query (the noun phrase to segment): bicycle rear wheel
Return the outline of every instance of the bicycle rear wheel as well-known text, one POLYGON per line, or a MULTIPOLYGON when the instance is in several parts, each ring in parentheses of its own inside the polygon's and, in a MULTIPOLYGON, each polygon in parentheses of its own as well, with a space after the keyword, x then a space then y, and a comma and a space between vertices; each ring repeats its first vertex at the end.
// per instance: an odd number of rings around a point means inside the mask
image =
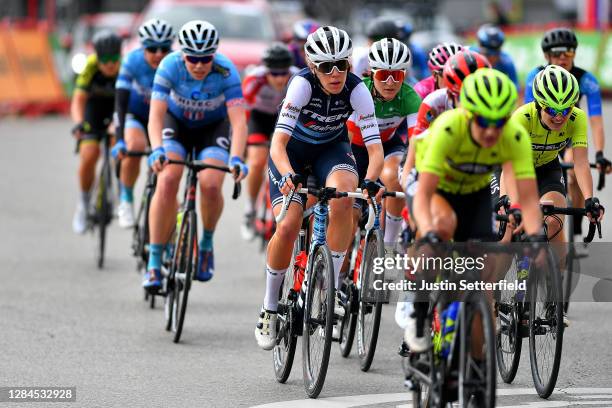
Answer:
POLYGON ((277 343, 273 350, 273 360, 276 379, 280 383, 285 383, 289 376, 291 371, 296 349, 297 337, 296 324, 301 324, 295 313, 297 304, 298 294, 294 288, 295 278, 294 264, 296 257, 300 250, 300 240, 299 236, 295 243, 292 255, 292 261, 285 275, 280 291, 277 318, 277 343))
POLYGON ((303 356, 303 374, 306 393, 308 397, 315 398, 319 395, 323 386, 327 372, 332 339, 335 294, 333 266, 329 249, 326 245, 320 245, 315 250, 312 261, 312 265, 308 268, 306 280, 306 301, 304 313, 302 346, 303 356))
MULTIPOLYGON (((523 310, 522 302, 517 298, 518 290, 499 290, 495 316, 496 320, 496 354, 499 372, 502 378, 505 383, 511 383, 515 378, 519 365, 522 347, 521 320, 522 308, 523 310)), ((514 282, 517 278, 517 274, 519 258, 515 255, 512 260, 509 268, 504 278, 507 282, 514 282)), ((520 295, 524 296, 524 292, 520 295)))
POLYGON ((357 274, 355 270, 357 265, 357 258, 361 256, 360 250, 361 232, 358 230, 353 240, 352 248, 350 258, 348 275, 344 280, 340 289, 343 291, 346 297, 346 312, 341 321, 340 328, 340 334, 339 345, 341 356, 346 358, 350 353, 354 339, 356 327, 358 306, 359 301, 357 288, 355 282, 357 274))
POLYGON ((496 388, 495 343, 493 320, 489 303, 483 292, 472 292, 467 294, 460 312, 459 339, 459 406, 466 407, 491 408, 495 406, 496 388))
POLYGON ((561 289, 560 273, 554 256, 550 248, 545 248, 546 254, 546 262, 542 267, 538 268, 537 273, 530 274, 530 284, 528 288, 530 304, 529 335, 529 346, 531 370, 535 388, 540 397, 547 398, 552 394, 558 375, 561 357, 564 327, 563 318, 563 299, 561 289))
POLYGON ((382 305, 381 296, 380 292, 374 289, 374 282, 378 280, 384 281, 384 274, 374 275, 373 270, 374 262, 375 258, 384 258, 384 243, 381 230, 374 230, 368 235, 367 242, 365 245, 360 273, 359 306, 357 317, 357 338, 358 354, 360 362, 360 367, 363 372, 368 371, 372 363, 376 348, 381 317, 382 305))
POLYGON ((177 239, 175 255, 172 266, 173 270, 172 274, 174 278, 173 284, 172 327, 174 334, 173 342, 177 343, 180 341, 187 307, 188 296, 192 281, 197 265, 197 221, 195 211, 189 209, 183 216, 177 239))

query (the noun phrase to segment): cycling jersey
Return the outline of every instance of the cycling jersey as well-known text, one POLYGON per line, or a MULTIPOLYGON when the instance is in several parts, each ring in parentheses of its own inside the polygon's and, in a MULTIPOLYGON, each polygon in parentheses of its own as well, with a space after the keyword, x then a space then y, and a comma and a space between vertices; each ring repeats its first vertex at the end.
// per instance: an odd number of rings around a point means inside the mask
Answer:
MULTIPOLYGON (((286 93, 286 89, 278 90, 269 85, 266 76, 268 69, 262 65, 253 70, 250 74, 245 77, 242 84, 242 92, 250 110, 261 112, 277 116, 279 108, 286 93)), ((292 76, 300 71, 295 67, 291 67, 289 71, 292 76)))
POLYGON ((427 172, 439 176, 438 189, 448 193, 461 195, 476 192, 488 186, 491 180, 491 175, 495 169, 505 162, 512 162, 516 179, 526 179, 535 177, 534 168, 530 153, 531 149, 530 142, 527 132, 515 118, 511 118, 506 124, 503 129, 498 143, 490 148, 484 148, 476 144, 469 131, 470 117, 464 109, 459 108, 442 113, 431 126, 429 131, 416 137, 416 167, 419 173, 427 172), (421 137, 426 133, 430 134, 426 137, 421 137))
MULTIPOLYGON (((587 99, 588 113, 588 117, 598 116, 602 116, 602 107, 600 87, 597 80, 593 74, 575 66, 574 65, 570 71, 576 78, 579 83, 580 93, 580 98, 585 95, 587 99)), ((538 67, 529 72, 526 79, 525 98, 525 104, 534 101, 532 86, 535 76, 546 66, 538 66, 538 67)))
MULTIPOLYGON (((421 101, 415 91, 408 85, 402 84, 400 90, 394 99, 390 101, 385 101, 380 98, 374 98, 375 114, 381 139, 383 143, 390 139, 402 122, 407 121, 408 129, 408 135, 411 136, 416 120, 416 112, 418 111, 421 101)), ((352 139, 352 143, 360 146, 364 146, 364 142, 359 128, 356 124, 357 114, 354 112, 348 120, 347 123, 349 134, 352 139)), ((373 89, 374 85, 372 78, 364 78, 363 82, 371 93, 373 89)))
POLYGON ((443 112, 454 108, 453 101, 449 96, 446 88, 442 88, 431 93, 424 98, 418 112, 415 127, 412 136, 415 136, 424 132, 437 117, 443 112))
POLYGON ((557 131, 550 130, 541 123, 540 118, 535 102, 531 102, 520 107, 514 112, 512 116, 514 120, 526 129, 532 144, 533 158, 534 166, 539 167, 557 159, 559 152, 567 146, 578 147, 587 147, 587 121, 585 112, 578 108, 573 109, 565 125, 561 130, 557 131))
POLYGON ((215 53, 211 72, 202 80, 197 80, 192 77, 187 70, 180 51, 175 51, 164 58, 160 64, 155 75, 153 90, 151 98, 168 102, 168 111, 190 128, 196 128, 224 120, 227 116, 227 107, 244 105, 239 74, 233 63, 226 57, 219 53, 215 53))
POLYGON ((434 91, 436 90, 436 79, 432 76, 423 79, 414 85, 414 89, 419 96, 423 99, 434 91))
POLYGON ((419 81, 429 76, 430 72, 428 64, 428 54, 419 46, 413 43, 407 43, 408 46, 411 52, 411 69, 410 67, 411 74, 410 76, 414 77, 418 81, 419 81))
MULTIPOLYGON (((499 58, 496 64, 491 67, 502 72, 508 76, 512 80, 516 87, 518 92, 520 86, 516 69, 512 57, 508 53, 504 51, 500 51, 499 58)), ((470 50, 481 54, 487 57, 486 51, 477 46, 471 46, 470 50)))
POLYGON ((300 69, 306 68, 307 64, 304 58, 303 58, 300 50, 303 50, 303 45, 295 43, 296 42, 292 42, 288 44, 288 47, 291 52, 293 56, 293 60, 294 66, 298 67, 300 69))
POLYGON ((380 143, 379 133, 374 111, 374 105, 370 92, 363 82, 354 74, 348 73, 343 90, 338 94, 325 94, 316 77, 309 69, 305 68, 295 75, 290 81, 285 99, 283 103, 275 130, 288 134, 301 141, 312 144, 323 144, 334 140, 346 134, 346 121, 352 113, 356 112, 356 123, 360 130, 365 144, 380 143))
POLYGON ((144 49, 139 48, 130 52, 124 57, 116 84, 116 89, 124 89, 130 91, 128 111, 138 117, 146 120, 148 117, 150 104, 151 92, 155 75, 155 69, 151 67, 144 57, 144 49))
POLYGON ((94 53, 87 58, 86 65, 82 73, 76 78, 76 87, 88 93, 88 101, 93 99, 100 100, 95 103, 107 103, 114 104, 115 88, 115 83, 118 76, 107 77, 99 70, 97 56, 94 53))

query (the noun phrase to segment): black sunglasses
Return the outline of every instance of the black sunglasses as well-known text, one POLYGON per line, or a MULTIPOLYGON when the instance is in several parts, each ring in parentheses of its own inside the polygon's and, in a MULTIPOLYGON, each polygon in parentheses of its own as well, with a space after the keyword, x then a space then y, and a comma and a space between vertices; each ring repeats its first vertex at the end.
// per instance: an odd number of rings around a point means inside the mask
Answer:
POLYGON ((331 74, 335 67, 339 72, 344 72, 348 70, 349 64, 349 60, 339 60, 337 61, 330 61, 315 63, 314 64, 316 67, 317 71, 327 75, 331 74))
POLYGON ((204 64, 211 62, 213 59, 213 55, 196 56, 190 55, 185 55, 187 61, 193 64, 203 63, 204 64))
POLYGON ((147 46, 145 49, 146 51, 154 54, 158 52, 162 52, 160 53, 167 54, 169 51, 170 53, 171 47, 169 46, 147 46))

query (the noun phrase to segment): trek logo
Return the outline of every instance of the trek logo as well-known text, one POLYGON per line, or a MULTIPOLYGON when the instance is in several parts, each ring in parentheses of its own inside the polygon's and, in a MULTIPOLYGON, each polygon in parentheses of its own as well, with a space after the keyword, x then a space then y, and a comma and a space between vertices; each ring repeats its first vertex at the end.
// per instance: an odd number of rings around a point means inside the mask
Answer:
POLYGON ((308 109, 302 109, 302 113, 320 122, 327 123, 335 122, 340 120, 344 121, 350 116, 350 112, 347 112, 335 115, 327 116, 323 116, 315 112, 308 109))

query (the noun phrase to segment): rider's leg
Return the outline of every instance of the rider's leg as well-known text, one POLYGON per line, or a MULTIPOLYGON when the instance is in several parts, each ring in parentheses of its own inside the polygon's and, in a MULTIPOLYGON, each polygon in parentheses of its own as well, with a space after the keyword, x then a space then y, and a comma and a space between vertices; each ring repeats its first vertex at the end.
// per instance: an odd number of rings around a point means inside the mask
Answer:
MULTIPOLYGON (((401 212, 405 204, 404 200, 400 198, 387 198, 385 201, 385 232, 384 241, 387 243, 396 243, 402 226, 402 221, 401 212)), ((385 158, 384 166, 380 178, 388 191, 400 191, 402 190, 398 180, 398 169, 402 152, 398 152, 398 154, 390 155, 385 158)))
POLYGON ((87 211, 91 196, 91 189, 93 185, 95 177, 95 169, 100 153, 99 143, 95 140, 91 140, 87 139, 80 142, 79 150, 80 162, 79 161, 78 175, 80 191, 80 196, 77 205, 73 220, 73 229, 75 233, 83 234, 87 226, 87 211))
MULTIPOLYGON (((121 159, 120 186, 120 201, 118 210, 119 224, 121 227, 128 228, 134 226, 133 193, 133 188, 139 174, 141 157, 127 157, 121 159)), ((125 138, 127 149, 131 151, 144 151, 146 148, 146 138, 144 130, 141 124, 133 118, 126 123, 125 138)))

